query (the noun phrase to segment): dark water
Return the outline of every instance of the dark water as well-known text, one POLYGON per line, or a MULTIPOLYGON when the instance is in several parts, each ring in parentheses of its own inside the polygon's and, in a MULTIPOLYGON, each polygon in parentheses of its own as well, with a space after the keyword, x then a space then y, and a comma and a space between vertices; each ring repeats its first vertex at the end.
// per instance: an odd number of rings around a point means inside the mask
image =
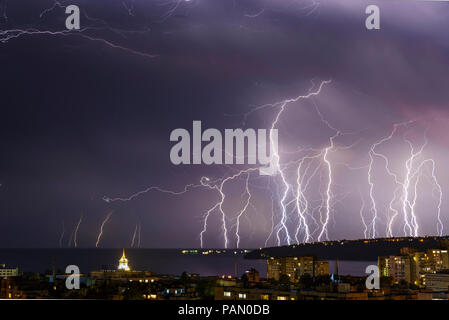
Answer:
MULTIPOLYGON (((266 277, 266 260, 252 260, 244 259, 244 254, 234 254, 231 250, 226 253, 205 255, 199 254, 182 254, 181 249, 126 249, 126 255, 132 269, 152 271, 161 274, 173 274, 178 275, 185 271, 189 273, 197 273, 203 276, 216 275, 234 275, 236 263, 239 276, 246 270, 252 267, 260 272, 261 277, 266 277)), ((116 269, 122 253, 122 249, 0 249, 0 263, 12 267, 19 267, 19 271, 30 272, 43 272, 51 269, 53 261, 56 268, 64 271, 67 265, 77 265, 81 272, 88 272, 106 267, 116 269)), ((376 262, 344 261, 338 261, 339 274, 364 275, 365 266, 376 262)), ((330 272, 335 273, 335 262, 330 260, 330 272)))

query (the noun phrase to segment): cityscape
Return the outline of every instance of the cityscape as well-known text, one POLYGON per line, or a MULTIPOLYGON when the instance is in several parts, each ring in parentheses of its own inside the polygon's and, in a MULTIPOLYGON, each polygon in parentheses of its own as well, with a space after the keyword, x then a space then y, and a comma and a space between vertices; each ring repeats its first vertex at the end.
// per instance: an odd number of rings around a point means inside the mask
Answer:
MULTIPOLYGON (((444 237, 436 240, 436 245, 431 248, 401 247, 397 255, 377 256, 377 266, 379 287, 368 287, 367 280, 368 274, 363 276, 347 274, 339 270, 339 260, 328 261, 313 255, 275 257, 263 254, 263 271, 252 267, 240 271, 236 259, 232 274, 202 275, 197 273, 163 274, 134 267, 133 262, 129 260, 124 249, 115 266, 104 266, 86 273, 65 273, 57 269, 53 263, 44 273, 22 272, 19 266, 12 267, 5 264, 0 264, 0 299, 97 299, 120 300, 263 300, 430 300, 449 300, 449 239, 444 237), (78 283, 76 288, 70 287, 71 282, 78 283), (77 280, 71 280, 75 276, 77 280)), ((230 251, 215 249, 178 249, 180 255, 204 256, 229 255, 228 262, 233 264, 233 256, 240 254, 247 257, 263 249, 230 251)), ((403 245, 411 242, 411 239, 384 239, 379 241, 399 242, 403 245)), ((367 240, 353 240, 339 246, 353 242, 362 242, 366 244, 367 240)), ((418 242, 423 243, 429 239, 419 237, 418 242)), ((315 245, 332 246, 328 242, 315 245)))

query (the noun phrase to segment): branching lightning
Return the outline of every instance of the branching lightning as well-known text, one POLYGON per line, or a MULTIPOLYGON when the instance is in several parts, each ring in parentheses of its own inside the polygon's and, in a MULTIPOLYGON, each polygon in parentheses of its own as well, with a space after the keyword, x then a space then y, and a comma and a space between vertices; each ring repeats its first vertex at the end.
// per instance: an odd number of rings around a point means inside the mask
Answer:
POLYGON ((384 164, 385 171, 392 179, 395 185, 392 197, 387 209, 391 212, 386 217, 387 225, 386 236, 391 237, 399 233, 393 230, 398 216, 402 214, 402 234, 408 236, 420 236, 420 227, 418 215, 416 211, 416 206, 420 192, 418 186, 425 167, 430 167, 431 174, 431 181, 438 193, 437 212, 437 222, 436 229, 437 235, 442 236, 443 224, 441 219, 442 189, 435 174, 436 166, 435 161, 431 158, 424 158, 424 150, 428 143, 427 135, 424 133, 424 142, 417 149, 410 140, 404 137, 403 139, 410 149, 410 155, 406 158, 403 166, 404 170, 402 179, 399 173, 394 172, 391 168, 390 160, 387 155, 376 150, 380 147, 394 138, 400 128, 406 128, 417 121, 410 121, 401 123, 394 124, 391 133, 387 136, 376 142, 372 145, 369 152, 368 181, 370 189, 369 195, 371 202, 371 207, 372 219, 369 225, 371 231, 370 233, 372 238, 377 236, 376 222, 379 218, 376 197, 374 193, 375 185, 373 174, 375 160, 380 159, 384 164))
MULTIPOLYGON (((308 242, 316 238, 319 242, 323 239, 329 239, 328 226, 331 217, 334 195, 332 189, 333 180, 330 153, 336 150, 334 141, 343 133, 330 125, 315 105, 316 110, 322 123, 335 132, 329 139, 329 144, 321 149, 300 149, 295 153, 306 152, 303 156, 294 161, 283 163, 282 158, 282 152, 274 152, 270 162, 271 175, 267 177, 276 187, 276 193, 270 191, 272 195, 271 226, 270 232, 266 240, 266 245, 274 234, 277 245, 308 242), (325 190, 320 193, 319 206, 311 207, 307 194, 307 190, 310 186, 312 180, 319 175, 321 181, 323 169, 325 172, 325 190), (295 164, 296 178, 294 182, 290 181, 289 169, 295 164), (290 229, 290 224, 296 222, 294 233, 290 229), (319 218, 314 217, 314 213, 319 213, 319 218), (302 233, 304 238, 299 239, 302 233)), ((118 201, 124 202, 133 200, 142 195, 152 191, 167 193, 176 196, 187 193, 190 189, 202 187, 217 192, 218 200, 204 212, 202 219, 202 228, 199 234, 200 246, 204 247, 206 233, 208 229, 208 222, 212 214, 216 213, 220 215, 224 247, 227 248, 235 243, 236 248, 241 246, 241 219, 248 211, 250 205, 256 210, 255 206, 251 204, 252 195, 250 182, 251 174, 260 169, 251 167, 226 176, 220 179, 212 180, 208 177, 202 177, 199 184, 188 184, 180 191, 174 191, 153 186, 135 193, 128 197, 119 197, 115 198, 103 197, 104 201, 111 203, 118 201), (227 200, 227 194, 224 187, 232 181, 236 181, 240 178, 244 178, 244 192, 241 197, 243 202, 241 207, 234 215, 226 211, 223 206, 227 200), (231 242, 230 230, 236 230, 232 237, 236 242, 231 242)), ((268 104, 256 107, 244 115, 245 120, 252 113, 265 109, 277 109, 270 128, 276 129, 284 112, 288 109, 289 105, 304 99, 310 99, 320 94, 324 86, 330 84, 330 80, 321 82, 315 90, 311 89, 308 94, 285 100, 272 104, 268 104)), ((270 134, 270 148, 274 151, 274 136, 270 134)), ((133 240, 136 235, 136 229, 133 236, 133 240)))
MULTIPOLYGON (((100 22, 102 26, 101 27, 91 26, 84 27, 79 30, 70 30, 64 29, 53 31, 55 30, 43 30, 31 27, 29 28, 15 28, 3 30, 0 30, 0 43, 5 44, 10 41, 25 36, 61 36, 65 37, 70 36, 80 37, 89 41, 100 43, 111 48, 121 50, 127 53, 150 59, 155 59, 158 55, 144 52, 120 45, 110 40, 100 37, 87 34, 89 32, 93 32, 101 30, 107 30, 116 33, 122 34, 124 31, 112 28, 104 21, 100 19, 92 18, 84 12, 84 17, 86 21, 97 23, 100 22)), ((64 9, 67 7, 62 5, 60 1, 55 0, 52 6, 43 10, 39 15, 41 19, 57 8, 64 9)), ((5 3, 3 10, 4 21, 8 20, 6 13, 6 5, 5 3)))
MULTIPOLYGON (((334 208, 337 198, 334 169, 332 154, 340 150, 337 139, 346 134, 329 123, 315 104, 315 109, 321 121, 332 133, 326 137, 326 144, 313 149, 298 148, 295 152, 283 150, 273 153, 270 163, 270 175, 262 178, 252 174, 260 169, 254 167, 238 170, 232 168, 221 178, 201 177, 199 183, 188 184, 177 191, 155 186, 151 186, 126 197, 102 197, 106 203, 129 202, 154 191, 177 197, 196 189, 206 190, 209 194, 213 192, 217 198, 209 198, 211 202, 202 214, 199 236, 200 246, 204 247, 211 217, 216 214, 220 220, 220 234, 225 248, 242 246, 244 225, 252 211, 263 210, 254 201, 254 190, 251 184, 256 178, 269 180, 265 189, 271 201, 269 222, 270 226, 266 235, 265 246, 272 244, 278 245, 330 240, 329 230, 332 226, 334 208), (233 212, 227 208, 227 202, 232 200, 225 188, 232 183, 243 182, 243 189, 238 208, 233 212), (294 161, 285 161, 286 156, 295 157, 294 161)), ((443 235, 444 226, 442 218, 443 190, 438 178, 436 161, 425 154, 428 143, 426 134, 422 144, 417 144, 403 135, 402 140, 408 147, 409 151, 401 161, 400 169, 393 169, 393 159, 380 149, 397 138, 399 130, 405 130, 416 121, 394 124, 391 132, 369 146, 367 172, 368 194, 365 199, 360 191, 361 206, 358 212, 362 223, 364 238, 374 238, 385 235, 391 237, 396 235, 419 236, 422 231, 420 212, 418 212, 420 197, 426 191, 419 188, 426 176, 432 185, 432 194, 436 201, 436 235, 443 235), (379 164, 392 182, 392 190, 385 205, 379 198, 379 164), (386 230, 380 229, 383 223, 386 230)), ((91 17, 83 10, 83 17, 90 25, 77 30, 48 30, 35 27, 16 27, 0 31, 0 46, 20 38, 36 36, 55 37, 76 37, 133 55, 154 60, 158 55, 134 49, 98 35, 97 31, 106 31, 125 37, 128 31, 113 28, 101 19, 91 17)), ((307 94, 273 103, 256 106, 243 115, 243 124, 253 114, 267 109, 275 110, 274 118, 270 120, 270 129, 282 129, 281 121, 288 113, 288 109, 303 100, 314 100, 331 81, 327 80, 311 88, 307 94)), ((164 0, 158 4, 167 9, 158 22, 166 21, 182 8, 190 9, 197 3, 193 0, 164 0)), ((47 20, 53 11, 66 8, 61 1, 55 0, 50 7, 42 10, 38 16, 41 21, 47 20)), ((135 224, 130 247, 141 247, 141 221, 135 224)), ((78 247, 78 232, 84 216, 81 216, 72 232, 67 245, 78 247)), ((101 223, 95 246, 99 246, 105 227, 112 215, 112 210, 101 223)), ((270 9, 265 5, 257 11, 243 15, 252 19, 264 16, 270 9)), ((135 16, 134 2, 122 1, 123 10, 131 17, 135 16)), ((0 21, 9 23, 6 0, 0 4, 0 21)), ((312 3, 298 10, 308 10, 307 15, 313 14, 320 4, 313 0, 312 3)), ((58 246, 62 247, 66 230, 63 222, 58 246)), ((271 151, 274 147, 275 138, 271 130, 269 138, 271 151)), ((349 169, 354 169, 347 164, 343 164, 349 169)))

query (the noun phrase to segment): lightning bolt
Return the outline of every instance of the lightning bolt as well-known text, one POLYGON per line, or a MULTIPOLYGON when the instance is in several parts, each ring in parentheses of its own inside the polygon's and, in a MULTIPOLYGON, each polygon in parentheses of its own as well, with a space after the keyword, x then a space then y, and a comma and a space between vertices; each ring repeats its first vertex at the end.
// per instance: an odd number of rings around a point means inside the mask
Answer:
POLYGON ((133 194, 126 198, 110 198, 105 196, 102 198, 105 202, 110 203, 118 201, 124 202, 131 201, 140 196, 144 194, 148 193, 152 191, 157 191, 163 193, 167 193, 173 195, 181 195, 187 193, 190 189, 194 188, 205 187, 206 185, 202 183, 198 184, 189 184, 184 187, 183 190, 179 191, 174 191, 167 189, 161 188, 156 186, 152 186, 145 189, 141 191, 139 191, 133 194))
POLYGON ((322 81, 317 90, 309 92, 307 95, 302 95, 273 104, 269 104, 258 107, 252 110, 251 112, 269 107, 276 107, 279 109, 271 126, 270 135, 270 147, 273 151, 273 155, 270 168, 272 170, 281 177, 282 183, 284 188, 280 202, 281 210, 281 228, 278 229, 277 234, 278 241, 279 243, 281 231, 284 231, 287 244, 289 245, 293 242, 286 224, 287 220, 286 204, 285 202, 290 191, 290 185, 287 181, 285 173, 281 168, 280 163, 280 156, 276 149, 275 145, 274 130, 277 126, 281 116, 290 103, 296 102, 300 100, 307 99, 319 95, 324 85, 329 84, 331 80, 326 81, 322 81))
POLYGON ((62 222, 62 230, 59 240, 59 247, 62 248, 63 244, 62 244, 65 232, 65 225, 63 220, 62 222))
POLYGON ((361 201, 361 205, 359 213, 362 223, 364 227, 364 238, 366 239, 368 235, 368 226, 365 221, 363 213, 365 209, 365 201, 362 193, 359 189, 359 193, 361 201))
POLYGON ((139 225, 137 222, 136 224, 133 235, 130 247, 132 247, 130 248, 134 247, 134 245, 138 231, 139 229, 138 230, 139 225))
POLYGON ((139 222, 137 222, 134 231, 130 247, 135 247, 140 248, 141 238, 141 223, 139 222))
POLYGON ((68 30, 56 31, 42 30, 31 28, 33 29, 22 29, 0 30, 0 42, 6 43, 12 39, 18 38, 25 35, 36 35, 65 36, 76 36, 81 37, 90 41, 99 42, 103 44, 112 48, 121 50, 128 53, 146 58, 153 59, 159 55, 151 54, 135 50, 113 43, 105 39, 91 36, 82 33, 93 28, 86 28, 75 31, 76 30, 68 30))
POLYGON ((442 188, 438 181, 435 173, 436 167, 435 161, 432 159, 428 159, 429 163, 431 163, 431 174, 432 180, 438 193, 438 197, 437 216, 438 223, 437 226, 437 234, 440 236, 444 235, 443 234, 443 230, 444 226, 442 221, 441 218, 441 211, 443 195, 442 188))
POLYGON ((318 241, 321 241, 324 234, 326 236, 326 240, 329 240, 327 227, 329 222, 330 216, 332 192, 331 188, 332 186, 332 167, 330 162, 328 158, 329 151, 334 148, 334 139, 340 135, 338 131, 335 135, 330 138, 330 143, 329 147, 325 148, 323 159, 327 166, 328 170, 328 181, 326 191, 326 204, 325 219, 322 225, 322 229, 318 237, 318 241))
MULTIPOLYGON (((86 20, 91 22, 100 23, 104 26, 100 27, 91 26, 82 28, 79 30, 67 30, 67 29, 55 31, 47 30, 42 30, 35 28, 24 28, 26 29, 16 28, 4 30, 0 30, 0 43, 4 44, 12 40, 25 36, 45 36, 80 37, 89 41, 100 43, 111 48, 120 50, 130 54, 154 60, 158 55, 140 51, 117 44, 107 39, 86 34, 89 31, 107 30, 116 33, 121 34, 126 33, 146 32, 149 30, 139 31, 129 31, 119 30, 111 27, 103 20, 96 18, 91 18, 87 13, 83 11, 86 20)), ((52 6, 42 11, 39 15, 40 19, 57 8, 63 9, 67 8, 58 1, 54 1, 52 6)), ((6 10, 6 5, 5 3, 3 14, 7 21, 6 10)))
MULTIPOLYGON (((210 183, 210 179, 204 176, 201 180, 201 184, 206 187, 212 190, 216 190, 219 194, 220 200, 216 203, 209 209, 206 212, 203 219, 203 228, 200 234, 200 244, 203 249, 203 240, 204 234, 207 230, 207 222, 211 213, 216 210, 220 213, 221 217, 223 237, 224 239, 224 247, 228 249, 228 243, 229 243, 227 222, 226 220, 227 216, 223 208, 224 203, 226 198, 226 194, 224 193, 223 189, 226 183, 235 179, 239 177, 244 174, 248 174, 254 171, 259 170, 259 168, 251 168, 242 170, 235 174, 227 177, 223 179, 217 184, 210 183)), ((249 189, 247 189, 249 194, 249 189)), ((238 230, 237 233, 238 236, 238 230)))
MULTIPOLYGON (((270 176, 260 176, 269 180, 266 188, 271 194, 271 229, 265 241, 265 247, 273 237, 277 245, 318 241, 329 240, 329 226, 331 221, 335 221, 333 217, 333 206, 340 201, 333 190, 334 180, 332 159, 331 154, 343 149, 350 149, 362 139, 345 146, 337 145, 337 139, 344 135, 355 134, 350 132, 343 132, 330 124, 319 110, 313 98, 321 93, 324 86, 332 82, 328 80, 313 86, 307 94, 275 103, 258 106, 243 114, 244 123, 252 113, 266 109, 276 109, 270 128, 270 148, 273 152, 268 167, 263 169, 269 172, 270 176), (275 147, 276 137, 273 133, 279 126, 281 119, 292 104, 304 99, 311 99, 321 122, 334 132, 328 139, 328 143, 320 149, 308 149, 300 148, 295 151, 278 152, 275 147), (319 176, 318 199, 309 198, 309 186, 319 176), (286 162, 282 160, 283 153, 295 156, 296 160, 286 162), (294 182, 290 182, 292 167, 294 171, 294 182), (291 223, 295 227, 292 232, 291 223)), ((368 152, 368 165, 360 167, 352 167, 345 163, 341 163, 351 170, 367 169, 371 219, 368 223, 364 215, 367 204, 360 191, 361 203, 359 214, 364 228, 363 233, 365 238, 379 236, 378 228, 380 216, 375 193, 376 188, 374 166, 379 160, 383 161, 385 169, 396 185, 388 209, 392 214, 387 216, 386 231, 387 236, 393 236, 393 230, 398 216, 402 213, 404 220, 404 233, 418 236, 419 230, 418 217, 415 209, 419 194, 418 186, 425 167, 430 169, 429 178, 435 187, 432 192, 438 196, 437 233, 442 235, 443 225, 441 218, 442 190, 435 173, 436 167, 433 159, 418 160, 422 155, 428 140, 416 150, 408 140, 411 152, 405 163, 406 174, 402 180, 390 167, 389 158, 377 149, 394 138, 399 128, 406 128, 415 121, 394 124, 390 134, 371 145, 368 152), (403 207, 400 211, 395 207, 399 201, 403 207)), ((208 177, 201 177, 199 184, 187 184, 180 192, 153 186, 126 197, 109 198, 103 197, 104 201, 111 203, 117 201, 130 201, 151 191, 166 193, 176 196, 182 195, 194 188, 201 188, 215 191, 219 198, 202 214, 202 226, 199 236, 200 246, 204 247, 206 233, 208 229, 208 222, 212 214, 218 214, 221 219, 221 230, 224 242, 224 247, 228 248, 231 242, 230 232, 235 229, 233 236, 237 249, 241 244, 241 229, 242 217, 246 217, 250 205, 256 213, 258 211, 252 203, 251 181, 252 173, 261 168, 249 168, 228 174, 221 178, 213 180, 208 177), (226 184, 244 179, 244 191, 241 197, 242 205, 234 214, 223 209, 229 197, 225 189, 226 184)), ((137 234, 137 227, 135 228, 132 242, 134 245, 137 234)))
MULTIPOLYGON (((328 155, 335 149, 335 139, 341 135, 340 131, 331 126, 315 106, 322 122, 336 132, 329 139, 329 145, 320 150, 314 150, 314 155, 307 155, 297 161, 297 172, 296 187, 290 184, 286 170, 291 163, 283 164, 281 160, 281 156, 275 145, 277 137, 273 133, 277 127, 284 112, 288 109, 289 105, 304 99, 309 99, 320 94, 324 86, 331 83, 331 79, 321 82, 318 87, 314 90, 315 85, 304 95, 274 103, 255 107, 244 115, 244 119, 254 112, 268 108, 277 108, 276 113, 270 127, 270 148, 273 152, 269 168, 262 168, 270 173, 269 179, 273 180, 280 197, 279 203, 280 213, 279 222, 275 224, 276 214, 274 197, 272 193, 272 205, 271 230, 266 240, 266 244, 274 234, 279 245, 285 241, 289 246, 293 241, 300 242, 299 233, 304 232, 304 241, 311 242, 313 232, 310 231, 309 220, 316 224, 317 220, 313 217, 313 213, 309 213, 309 203, 305 194, 310 182, 323 167, 319 165, 309 174, 310 162, 305 168, 303 175, 300 174, 305 160, 321 160, 327 170, 326 192, 322 195, 323 200, 319 210, 321 216, 318 239, 328 238, 328 224, 330 220, 333 195, 331 188, 333 183, 332 176, 332 166, 328 155), (291 217, 290 207, 294 205, 297 211, 298 223, 294 237, 290 231, 287 224, 291 217), (279 178, 279 183, 275 181, 279 178)), ((249 184, 251 173, 261 168, 247 168, 213 181, 207 177, 202 177, 199 184, 188 184, 180 191, 175 191, 152 186, 126 197, 111 198, 106 196, 102 199, 109 203, 120 201, 124 202, 133 200, 142 195, 154 191, 171 194, 176 196, 184 194, 193 188, 203 188, 215 191, 219 200, 206 210, 202 218, 202 229, 199 234, 200 247, 204 247, 204 238, 208 228, 208 220, 213 213, 218 213, 221 218, 221 225, 225 248, 228 248, 230 243, 229 232, 232 228, 235 228, 236 247, 240 247, 241 239, 240 231, 241 223, 241 218, 247 211, 251 201, 251 193, 249 184), (242 207, 236 214, 235 219, 231 219, 231 214, 225 211, 224 206, 227 196, 224 188, 229 182, 245 177, 245 189, 242 207), (232 221, 236 221, 233 225, 229 225, 232 221)))
POLYGON ((389 135, 374 143, 371 147, 369 152, 368 181, 370 187, 371 211, 373 215, 373 219, 370 224, 372 237, 376 237, 376 220, 379 218, 375 196, 373 191, 375 186, 373 178, 373 166, 376 158, 382 159, 384 163, 384 169, 394 182, 396 186, 393 192, 393 195, 388 207, 389 211, 393 213, 391 217, 387 217, 387 227, 386 234, 389 238, 394 235, 393 229, 396 218, 401 212, 403 217, 403 233, 407 236, 419 236, 419 225, 416 207, 419 192, 418 186, 424 167, 429 164, 431 169, 431 179, 438 194, 437 217, 437 234, 442 236, 443 224, 441 220, 442 190, 435 173, 435 161, 432 159, 419 160, 423 157, 423 152, 428 143, 427 135, 424 133, 424 142, 419 148, 415 148, 412 142, 408 139, 404 138, 410 149, 410 155, 404 162, 405 172, 403 180, 398 174, 393 172, 390 167, 390 162, 388 157, 376 150, 381 145, 391 140, 396 134, 399 128, 406 128, 417 121, 415 120, 394 124, 392 130, 389 135), (395 208, 396 202, 400 202, 400 210, 395 208))
POLYGON ((78 231, 82 221, 83 216, 81 215, 79 220, 77 224, 74 232, 74 236, 73 241, 75 249, 76 248, 78 244, 77 241, 77 237, 78 231))
POLYGON ((250 204, 251 197, 252 197, 251 193, 249 189, 249 178, 250 176, 248 172, 246 176, 245 190, 247 197, 246 203, 245 204, 241 211, 238 213, 237 217, 236 232, 236 236, 237 240, 236 247, 239 248, 240 240, 239 227, 240 229, 240 219, 243 214, 247 209, 250 204))
MULTIPOLYGON (((388 174, 393 178, 396 183, 400 184, 397 175, 390 170, 389 159, 384 155, 375 151, 379 146, 392 139, 396 133, 399 127, 406 126, 413 122, 412 121, 400 123, 393 125, 393 128, 389 135, 374 143, 371 147, 368 153, 369 157, 368 173, 369 195, 371 202, 371 206, 370 210, 373 214, 373 218, 370 224, 371 234, 374 239, 376 235, 376 224, 378 217, 377 203, 375 199, 374 192, 375 185, 373 181, 373 166, 375 161, 375 157, 379 157, 383 159, 385 163, 385 169, 388 174)), ((395 199, 395 195, 390 203, 390 209, 395 212, 397 212, 392 206, 395 199)), ((391 226, 393 221, 396 215, 391 219, 389 226, 389 233, 391 233, 391 226)), ((396 192, 393 193, 396 194, 396 192)))
POLYGON ((97 237, 96 246, 97 249, 98 247, 100 242, 103 234, 103 230, 105 225, 109 220, 112 215, 113 212, 112 211, 108 213, 108 214, 101 224, 99 233, 97 237))

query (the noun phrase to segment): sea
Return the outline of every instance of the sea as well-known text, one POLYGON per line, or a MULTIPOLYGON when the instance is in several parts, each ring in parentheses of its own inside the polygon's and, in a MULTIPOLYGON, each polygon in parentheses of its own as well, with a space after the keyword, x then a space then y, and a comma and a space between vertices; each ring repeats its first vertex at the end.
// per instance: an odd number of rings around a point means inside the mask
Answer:
MULTIPOLYGON (((130 266, 133 270, 150 271, 160 274, 171 275, 179 275, 184 272, 198 274, 202 276, 242 275, 247 269, 254 268, 259 272, 261 277, 266 277, 266 261, 245 259, 245 251, 241 249, 237 251, 218 249, 155 249, 131 248, 125 250, 130 266)), ((79 267, 81 274, 96 270, 115 270, 122 255, 122 249, 108 249, 62 248, 60 249, 0 249, 0 265, 4 264, 8 267, 18 267, 20 272, 34 272, 43 273, 54 268, 58 272, 64 272, 67 265, 75 265, 79 267)), ((329 261, 330 273, 336 273, 337 266, 339 275, 365 276, 366 266, 378 263, 374 261, 342 261, 329 261)))

